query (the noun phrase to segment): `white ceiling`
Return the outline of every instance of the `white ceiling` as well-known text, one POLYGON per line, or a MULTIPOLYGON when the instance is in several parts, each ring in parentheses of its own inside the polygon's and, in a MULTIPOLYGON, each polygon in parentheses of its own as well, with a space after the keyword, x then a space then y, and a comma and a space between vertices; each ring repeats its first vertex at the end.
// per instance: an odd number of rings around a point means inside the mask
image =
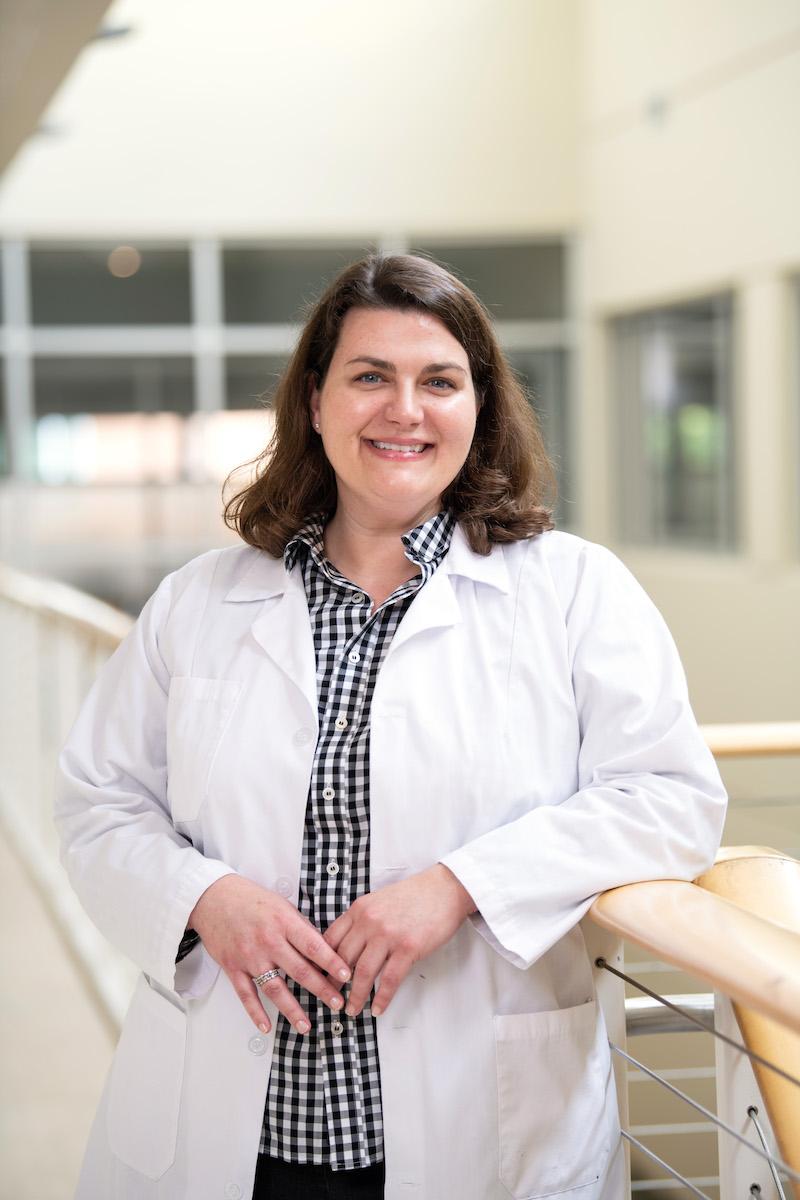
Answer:
POLYGON ((235 234, 290 237, 477 230, 503 232, 562 229, 574 220, 576 204, 577 0, 403 0, 402 4, 355 0, 114 0, 104 23, 133 27, 130 36, 88 44, 44 116, 51 133, 30 138, 0 180, 0 233, 38 236, 235 234))

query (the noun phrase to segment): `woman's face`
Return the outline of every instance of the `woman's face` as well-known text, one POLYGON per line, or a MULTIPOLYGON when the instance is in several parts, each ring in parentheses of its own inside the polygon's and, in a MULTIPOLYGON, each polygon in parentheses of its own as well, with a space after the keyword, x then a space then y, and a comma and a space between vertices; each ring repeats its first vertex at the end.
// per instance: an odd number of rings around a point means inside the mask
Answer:
POLYGON ((339 504, 356 519, 373 527, 378 522, 410 529, 440 510, 442 494, 459 472, 469 452, 476 426, 477 404, 466 350, 438 319, 424 312, 356 308, 348 311, 342 323, 339 339, 322 388, 313 390, 310 399, 311 423, 318 424, 326 455, 336 475, 339 504))

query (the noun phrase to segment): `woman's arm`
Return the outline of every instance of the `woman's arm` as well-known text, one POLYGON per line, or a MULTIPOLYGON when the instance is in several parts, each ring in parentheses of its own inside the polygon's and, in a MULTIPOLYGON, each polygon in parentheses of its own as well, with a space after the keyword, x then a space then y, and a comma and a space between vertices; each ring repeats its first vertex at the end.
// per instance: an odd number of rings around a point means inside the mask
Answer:
POLYGON ((631 572, 606 547, 586 542, 580 555, 567 558, 553 570, 565 615, 580 736, 577 790, 558 804, 537 806, 516 821, 486 834, 442 859, 474 897, 479 913, 471 919, 479 931, 504 956, 523 969, 533 963, 583 917, 598 893, 627 883, 656 878, 692 879, 712 863, 723 829, 727 798, 716 764, 696 724, 678 651, 661 614, 631 572))
MULTIPOLYGON (((170 672, 158 645, 170 611, 173 576, 168 576, 148 601, 133 629, 100 671, 59 758, 55 815, 61 838, 61 857, 73 886, 90 917, 107 938, 161 985, 174 990, 177 953, 188 924, 201 935, 207 952, 223 966, 249 1015, 260 1028, 267 1020, 252 978, 276 965, 335 1008, 342 1006, 338 992, 348 968, 292 904, 275 893, 238 875, 230 865, 200 853, 174 828, 167 800, 167 712, 170 672), (317 968, 332 972, 326 980, 317 968)), ((306 1017, 282 979, 275 978, 264 988, 277 1007, 296 1025, 306 1017)))
MULTIPOLYGON (((577 790, 558 804, 540 806, 443 857, 441 863, 461 885, 472 923, 497 951, 522 969, 531 965, 582 918, 599 892, 625 883, 654 878, 692 879, 712 862, 724 824, 726 794, 712 756, 702 738, 690 706, 684 673, 673 639, 655 605, 621 561, 604 547, 585 542, 580 556, 566 557, 557 578, 568 633, 574 694, 581 735, 577 790)), ((416 898, 430 892, 431 870, 364 896, 330 927, 325 936, 355 968, 352 997, 363 1004, 378 972, 385 970, 374 1007, 384 1007, 413 962, 447 940, 459 926, 457 897, 447 904, 448 883, 442 875, 437 886, 444 902, 430 908, 427 922, 420 919, 416 898)))
POLYGON ((106 937, 164 987, 174 988, 176 954, 190 914, 202 893, 215 881, 233 870, 226 863, 202 855, 174 829, 167 805, 166 721, 170 674, 159 651, 159 631, 166 623, 171 601, 172 576, 167 576, 145 605, 132 630, 100 670, 59 757, 56 787, 55 818, 61 841, 61 858, 72 884, 88 914, 106 937))

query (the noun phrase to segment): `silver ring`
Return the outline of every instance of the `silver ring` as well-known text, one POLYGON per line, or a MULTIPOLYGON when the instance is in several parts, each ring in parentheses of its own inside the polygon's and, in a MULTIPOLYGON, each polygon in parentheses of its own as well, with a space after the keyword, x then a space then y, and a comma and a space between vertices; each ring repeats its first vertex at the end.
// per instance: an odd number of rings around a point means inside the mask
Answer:
POLYGON ((263 973, 256 977, 252 977, 252 980, 255 985, 259 987, 268 981, 279 976, 281 971, 277 968, 273 968, 263 973))

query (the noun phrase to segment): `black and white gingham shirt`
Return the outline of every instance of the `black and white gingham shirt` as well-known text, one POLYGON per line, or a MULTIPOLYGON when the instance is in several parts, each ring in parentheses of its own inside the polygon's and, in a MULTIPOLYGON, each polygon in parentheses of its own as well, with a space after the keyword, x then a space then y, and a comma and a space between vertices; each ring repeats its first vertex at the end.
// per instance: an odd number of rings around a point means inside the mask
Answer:
MULTIPOLYGON (((369 756, 371 704, 378 673, 395 631, 417 592, 433 574, 450 547, 454 518, 444 511, 402 536, 406 556, 422 572, 396 589, 372 616, 370 599, 324 557, 322 519, 311 519, 286 546, 285 567, 302 569, 315 646, 320 730, 312 771, 305 821, 298 908, 322 932, 369 888, 370 802, 369 756)), ((291 980, 287 981, 312 1021, 310 1034, 300 1036, 280 1013, 278 1019, 260 1151, 293 1163, 327 1165, 335 1170, 373 1165, 383 1159, 381 1092, 375 1022, 368 1005, 356 1019, 335 1012, 291 980)))

